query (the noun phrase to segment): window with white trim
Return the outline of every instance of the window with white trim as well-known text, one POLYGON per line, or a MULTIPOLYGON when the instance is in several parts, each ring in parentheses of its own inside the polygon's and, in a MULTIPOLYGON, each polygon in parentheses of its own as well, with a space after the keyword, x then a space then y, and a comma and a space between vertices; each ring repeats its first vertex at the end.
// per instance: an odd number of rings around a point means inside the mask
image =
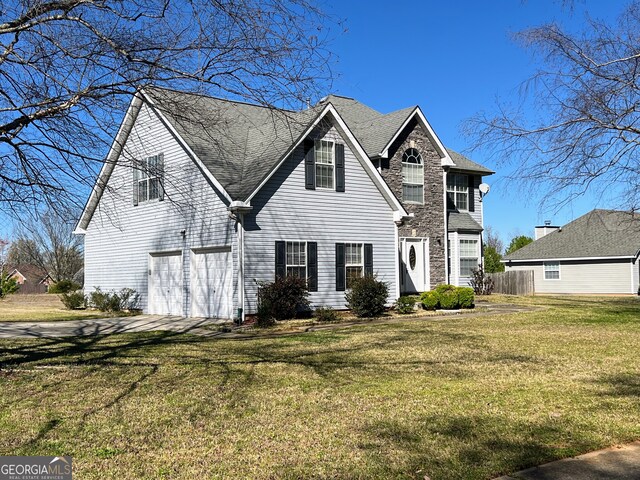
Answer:
POLYGON ((346 280, 346 288, 349 289, 354 279, 363 278, 364 266, 363 244, 359 243, 355 244, 347 244, 345 246, 345 258, 346 280))
POLYGON ((460 210, 468 210, 468 197, 469 191, 468 176, 461 174, 447 174, 447 195, 450 207, 456 208, 460 210))
POLYGON ((414 148, 409 148, 404 153, 402 159, 403 193, 403 201, 407 202, 424 204, 424 166, 422 157, 418 150, 414 148))
POLYGON ((307 246, 306 242, 286 242, 286 275, 300 278, 307 279, 307 246))
POLYGON ((543 262, 544 276, 544 280, 560 280, 560 262, 543 262))
POLYGON ((139 162, 137 187, 138 189, 138 194, 137 198, 138 202, 144 202, 154 200, 160 198, 161 178, 159 159, 158 154, 147 158, 139 162))
POLYGON ((315 140, 315 157, 316 179, 316 188, 321 188, 334 189, 334 184, 335 164, 334 160, 335 156, 335 146, 334 142, 322 140, 315 140))
POLYGON ((466 239, 461 239, 459 242, 459 255, 460 277, 471 277, 473 270, 477 268, 479 263, 478 240, 466 239))

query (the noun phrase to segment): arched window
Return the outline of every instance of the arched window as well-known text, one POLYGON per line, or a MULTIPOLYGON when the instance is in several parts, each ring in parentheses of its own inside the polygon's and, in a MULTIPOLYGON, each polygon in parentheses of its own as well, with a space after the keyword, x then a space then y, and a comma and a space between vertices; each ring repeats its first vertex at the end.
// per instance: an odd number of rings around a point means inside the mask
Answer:
POLYGON ((424 170, 423 159, 417 149, 413 148, 409 148, 404 153, 402 159, 403 193, 403 201, 407 202, 424 204, 424 170))

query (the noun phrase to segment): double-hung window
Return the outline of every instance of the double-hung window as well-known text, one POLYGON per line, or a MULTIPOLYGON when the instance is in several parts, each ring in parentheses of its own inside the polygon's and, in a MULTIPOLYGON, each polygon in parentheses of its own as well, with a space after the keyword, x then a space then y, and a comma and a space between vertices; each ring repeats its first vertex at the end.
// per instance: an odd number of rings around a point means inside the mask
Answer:
POLYGON ((145 202, 153 200, 162 199, 163 191, 162 193, 163 161, 163 156, 161 154, 148 157, 139 162, 134 172, 134 193, 136 202, 145 202))
POLYGON ((478 268, 479 262, 478 240, 470 239, 461 239, 459 242, 459 263, 460 271, 459 273, 460 277, 471 277, 473 269, 478 268))
POLYGON ((543 262, 544 276, 544 280, 560 280, 560 262, 543 262))
POLYGON ((307 246, 306 242, 286 242, 286 275, 300 278, 307 279, 307 246))
POLYGON ((346 288, 349 289, 354 279, 362 278, 364 270, 363 251, 363 244, 359 243, 348 244, 348 242, 345 246, 345 257, 346 279, 346 288))
POLYGON ((424 166, 422 157, 418 150, 414 148, 409 148, 404 153, 402 159, 403 194, 403 201, 407 202, 424 204, 424 166))
POLYGON ((451 206, 460 210, 468 210, 469 206, 469 201, 468 197, 469 191, 469 183, 467 175, 459 174, 447 174, 447 195, 450 206, 451 206))
POLYGON ((315 143, 315 174, 316 187, 319 188, 334 189, 334 160, 335 146, 334 142, 322 140, 316 140, 315 143))

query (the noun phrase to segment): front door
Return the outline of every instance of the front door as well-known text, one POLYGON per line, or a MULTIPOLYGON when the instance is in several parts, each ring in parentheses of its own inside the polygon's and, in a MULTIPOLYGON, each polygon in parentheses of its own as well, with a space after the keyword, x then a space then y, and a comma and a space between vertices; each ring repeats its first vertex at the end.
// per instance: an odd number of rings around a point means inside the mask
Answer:
POLYGON ((402 267, 403 276, 402 280, 403 292, 409 293, 422 292, 430 289, 429 280, 429 275, 428 254, 429 246, 427 238, 405 238, 401 240, 402 267))

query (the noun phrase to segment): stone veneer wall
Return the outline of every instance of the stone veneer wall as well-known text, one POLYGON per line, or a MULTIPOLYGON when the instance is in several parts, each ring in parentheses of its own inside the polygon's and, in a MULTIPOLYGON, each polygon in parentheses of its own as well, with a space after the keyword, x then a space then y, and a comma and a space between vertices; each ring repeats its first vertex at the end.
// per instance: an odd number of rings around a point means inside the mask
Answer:
POLYGON ((410 148, 411 142, 415 142, 414 146, 421 154, 424 164, 424 205, 401 202, 409 213, 414 213, 415 218, 399 228, 399 237, 429 237, 430 265, 430 279, 432 288, 439 284, 445 283, 446 261, 446 249, 444 209, 443 200, 443 172, 440 162, 440 157, 423 129, 417 122, 413 120, 390 148, 389 154, 390 158, 381 162, 381 174, 395 195, 402 201, 402 157, 405 151, 410 148))

